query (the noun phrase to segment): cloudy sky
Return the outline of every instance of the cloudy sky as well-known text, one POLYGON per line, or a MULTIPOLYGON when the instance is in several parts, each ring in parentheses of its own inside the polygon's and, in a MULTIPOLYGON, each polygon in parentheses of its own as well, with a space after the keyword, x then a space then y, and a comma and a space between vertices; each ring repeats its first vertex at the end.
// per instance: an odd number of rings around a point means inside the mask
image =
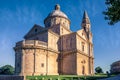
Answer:
POLYGON ((14 61, 15 57, 14 56, 15 54, 13 48, 15 45, 15 43, 23 39, 23 36, 32 28, 34 24, 38 24, 44 27, 44 23, 43 22, 44 20, 50 12, 54 9, 54 5, 56 4, 60 4, 61 8, 62 11, 67 15, 71 22, 71 26, 70 26, 72 31, 76 31, 80 29, 81 27, 81 22, 84 10, 86 10, 87 11, 90 18, 92 30, 94 38, 93 37, 94 46, 95 66, 100 66, 105 70, 103 71, 109 70, 109 68, 112 62, 119 60, 120 60, 120 35, 119 37, 120 31, 120 22, 116 24, 113 26, 108 25, 107 23, 108 22, 104 20, 104 16, 102 13, 106 8, 105 2, 104 1, 106 0, 0 0, 0 46, 1 44, 0 53, 0 66, 7 64, 10 64, 14 66, 14 61))

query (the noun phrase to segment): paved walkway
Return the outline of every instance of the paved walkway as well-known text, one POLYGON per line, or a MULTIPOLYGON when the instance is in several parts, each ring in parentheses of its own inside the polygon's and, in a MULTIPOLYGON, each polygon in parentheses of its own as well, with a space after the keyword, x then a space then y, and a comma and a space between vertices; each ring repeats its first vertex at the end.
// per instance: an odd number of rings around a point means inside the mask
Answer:
POLYGON ((119 75, 112 77, 104 79, 98 79, 101 80, 120 80, 120 73, 119 75))

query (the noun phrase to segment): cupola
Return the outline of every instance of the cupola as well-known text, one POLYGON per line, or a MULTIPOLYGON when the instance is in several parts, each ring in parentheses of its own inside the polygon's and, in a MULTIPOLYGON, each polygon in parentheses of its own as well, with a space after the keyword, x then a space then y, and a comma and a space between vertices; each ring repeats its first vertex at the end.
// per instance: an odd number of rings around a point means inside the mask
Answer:
POLYGON ((57 24, 60 24, 68 28, 69 28, 70 24, 70 22, 66 14, 61 11, 60 9, 60 5, 58 4, 56 4, 54 10, 48 14, 48 15, 45 19, 44 21, 45 27, 49 27, 53 26, 57 24))

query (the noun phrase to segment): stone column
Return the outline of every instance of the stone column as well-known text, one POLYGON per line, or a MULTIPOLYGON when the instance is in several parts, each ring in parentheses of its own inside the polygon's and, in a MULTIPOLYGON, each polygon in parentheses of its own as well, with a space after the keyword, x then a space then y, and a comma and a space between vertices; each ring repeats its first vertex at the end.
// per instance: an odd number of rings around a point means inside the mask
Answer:
POLYGON ((48 47, 47 49, 46 60, 46 75, 48 75, 48 47))
POLYGON ((88 41, 88 56, 89 54, 88 59, 88 73, 90 76, 91 72, 91 68, 90 57, 90 43, 88 41))
POLYGON ((94 59, 92 59, 92 74, 94 74, 94 59))
MULTIPOLYGON (((35 75, 35 70, 36 58, 36 49, 33 49, 33 54, 34 58, 33 61, 34 59, 33 63, 34 61, 33 66, 33 75, 35 75)), ((36 46, 36 41, 34 39, 34 46, 36 46)))
POLYGON ((37 65, 37 59, 36 61, 38 54, 37 56, 36 49, 34 49, 34 75, 37 75, 37 67, 36 69, 37 65))
POLYGON ((40 59, 40 54, 38 50, 36 49, 34 49, 34 75, 40 75, 40 61, 39 63, 40 59))
POLYGON ((34 58, 33 61, 34 59, 33 63, 34 61, 33 66, 33 75, 35 75, 35 69, 36 59, 35 61, 36 57, 35 49, 34 48, 34 53, 33 54, 34 58))

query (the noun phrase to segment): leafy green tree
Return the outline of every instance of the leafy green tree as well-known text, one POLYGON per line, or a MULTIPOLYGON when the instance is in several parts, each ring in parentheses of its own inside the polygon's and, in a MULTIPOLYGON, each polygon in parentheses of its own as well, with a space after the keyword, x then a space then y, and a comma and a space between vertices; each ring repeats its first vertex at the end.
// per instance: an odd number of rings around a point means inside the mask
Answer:
POLYGON ((103 71, 101 67, 99 66, 95 68, 95 72, 98 73, 103 73, 103 71))
POLYGON ((14 70, 13 66, 9 65, 5 65, 5 66, 0 67, 0 75, 10 75, 14 74, 14 70))
POLYGON ((113 25, 118 22, 120 21, 120 0, 106 0, 105 5, 106 3, 107 7, 106 11, 103 12, 104 16, 105 14, 105 19, 108 20, 108 24, 113 25))

